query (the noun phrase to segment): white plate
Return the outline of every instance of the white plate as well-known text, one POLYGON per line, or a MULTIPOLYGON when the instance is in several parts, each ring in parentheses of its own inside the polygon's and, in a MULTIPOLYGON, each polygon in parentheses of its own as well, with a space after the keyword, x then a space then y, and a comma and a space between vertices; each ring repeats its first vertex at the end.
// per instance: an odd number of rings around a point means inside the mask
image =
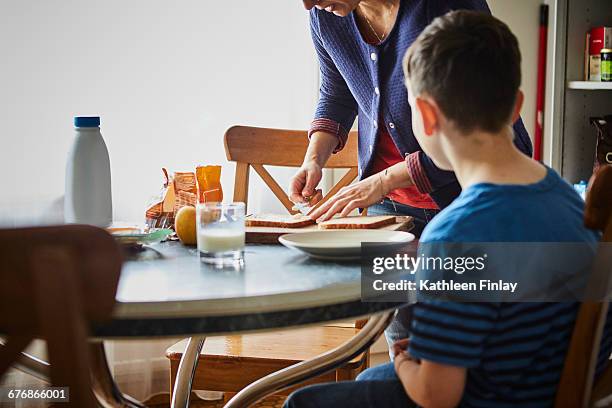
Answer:
POLYGON ((296 233, 283 235, 279 237, 280 243, 287 247, 299 250, 315 258, 334 260, 341 259, 359 259, 361 254, 361 244, 369 242, 392 245, 396 245, 400 243, 406 243, 414 240, 415 236, 411 233, 400 231, 370 230, 338 230, 332 231, 329 230, 325 231, 319 231, 296 233))

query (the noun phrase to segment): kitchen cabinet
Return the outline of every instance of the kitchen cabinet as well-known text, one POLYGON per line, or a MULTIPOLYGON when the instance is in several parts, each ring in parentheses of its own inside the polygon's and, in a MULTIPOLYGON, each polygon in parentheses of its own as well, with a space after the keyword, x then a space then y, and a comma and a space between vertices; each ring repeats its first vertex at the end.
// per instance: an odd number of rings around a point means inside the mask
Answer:
POLYGON ((598 26, 612 26, 612 2, 608 0, 557 0, 551 2, 549 46, 548 79, 547 96, 550 100, 547 106, 545 126, 545 161, 559 171, 566 180, 575 183, 581 180, 588 180, 592 172, 596 140, 596 132, 589 122, 590 117, 612 114, 612 83, 584 82, 584 54, 586 33, 590 28, 598 26))

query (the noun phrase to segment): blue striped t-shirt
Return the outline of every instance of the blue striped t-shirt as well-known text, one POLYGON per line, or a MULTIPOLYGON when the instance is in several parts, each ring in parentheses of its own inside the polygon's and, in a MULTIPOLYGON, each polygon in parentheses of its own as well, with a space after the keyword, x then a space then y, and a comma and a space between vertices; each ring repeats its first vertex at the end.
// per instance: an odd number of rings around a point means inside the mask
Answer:
MULTIPOLYGON (((463 303, 429 299, 415 304, 409 353, 414 357, 434 362, 468 368, 466 387, 460 404, 465 407, 552 407, 578 308, 578 303, 463 303)), ((422 234, 421 242, 597 242, 599 235, 583 227, 583 202, 569 184, 562 180, 554 170, 548 169, 546 177, 540 182, 529 185, 508 185, 478 184, 465 189, 458 198, 431 221, 422 234)), ((610 317, 606 325, 600 357, 600 368, 611 352, 610 317)))

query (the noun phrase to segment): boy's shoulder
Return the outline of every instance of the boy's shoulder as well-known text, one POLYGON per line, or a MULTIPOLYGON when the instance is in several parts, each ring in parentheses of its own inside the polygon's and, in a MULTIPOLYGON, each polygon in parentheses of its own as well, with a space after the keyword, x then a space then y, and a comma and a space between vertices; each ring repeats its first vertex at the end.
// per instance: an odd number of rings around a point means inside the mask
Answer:
POLYGON ((467 200, 460 196, 453 202, 439 213, 428 223, 423 232, 420 239, 421 242, 436 242, 461 241, 465 239, 470 239, 472 227, 481 223, 483 214, 474 208, 470 209, 470 203, 474 200, 467 200))
POLYGON ((476 184, 464 190, 458 198, 434 218, 425 229, 421 237, 421 242, 488 242, 511 241, 552 241, 591 240, 590 233, 583 226, 584 203, 572 187, 557 174, 553 169, 547 168, 547 173, 544 179, 536 183, 527 185, 503 185, 486 183, 476 184))

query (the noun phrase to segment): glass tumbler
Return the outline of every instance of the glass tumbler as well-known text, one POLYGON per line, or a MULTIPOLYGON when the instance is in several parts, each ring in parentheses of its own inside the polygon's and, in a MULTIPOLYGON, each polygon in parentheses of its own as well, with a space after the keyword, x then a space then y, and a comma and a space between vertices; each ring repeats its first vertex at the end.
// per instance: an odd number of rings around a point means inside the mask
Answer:
POLYGON ((244 264, 245 228, 245 204, 240 202, 236 203, 201 203, 196 205, 197 239, 197 246, 201 261, 218 266, 239 266, 244 264))

